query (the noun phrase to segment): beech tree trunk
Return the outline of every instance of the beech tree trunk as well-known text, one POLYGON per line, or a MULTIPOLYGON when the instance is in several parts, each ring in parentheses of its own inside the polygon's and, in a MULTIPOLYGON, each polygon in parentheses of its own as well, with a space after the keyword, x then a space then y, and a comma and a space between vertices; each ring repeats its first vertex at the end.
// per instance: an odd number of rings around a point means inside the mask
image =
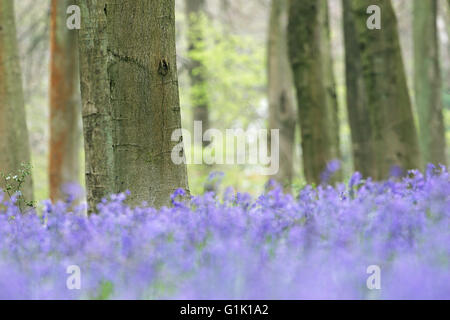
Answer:
MULTIPOLYGON (((22 163, 30 164, 30 151, 22 84, 21 73, 16 35, 16 31, 14 11, 14 1, 8 0, 0 0, 0 151, 0 172, 5 174, 16 173, 20 169, 22 163)), ((28 201, 33 201, 33 191, 32 178, 28 176, 23 185, 21 190, 25 199, 28 201)), ((0 189, 5 187, 4 181, 0 181, 0 189)))
POLYGON ((86 161, 86 179, 88 200, 91 210, 103 197, 116 192, 131 191, 128 202, 133 205, 138 205, 145 201, 151 206, 158 207, 170 204, 170 196, 177 188, 189 189, 185 164, 175 165, 171 158, 172 149, 181 141, 171 141, 171 136, 174 130, 181 128, 180 110, 176 61, 174 0, 98 0, 96 1, 79 1, 82 17, 82 24, 79 34, 82 105, 86 161))
POLYGON ((372 0, 345 0, 346 30, 347 63, 351 59, 356 61, 347 66, 348 93, 359 100, 349 104, 350 125, 355 132, 351 136, 360 134, 354 120, 368 117, 368 121, 363 123, 371 128, 363 130, 363 134, 370 134, 370 143, 363 145, 365 137, 354 141, 354 149, 356 169, 361 171, 366 176, 370 175, 375 179, 386 179, 390 174, 392 169, 396 167, 406 170, 421 167, 418 141, 405 74, 398 34, 396 17, 390 0, 380 0, 375 2, 381 8, 381 30, 372 30, 367 27, 367 20, 369 16, 366 12, 367 8, 374 3, 372 0), (360 155, 373 157, 370 169, 357 167, 363 160, 357 158, 360 155), (365 106, 356 106, 357 103, 365 103, 365 106), (357 92, 350 92, 356 88, 357 92), (364 151, 355 149, 359 147, 364 151), (361 114, 367 111, 367 115, 361 114))
POLYGON ((79 157, 81 133, 80 123, 81 119, 81 110, 78 73, 79 73, 76 37, 76 31, 69 30, 66 25, 66 9, 72 2, 68 0, 51 0, 50 45, 50 130, 49 157, 49 167, 50 197, 53 201, 63 200, 64 195, 62 189, 65 184, 72 183, 79 183, 79 157))
POLYGON ((336 144, 336 131, 335 116, 327 91, 323 66, 329 61, 323 50, 324 29, 321 23, 321 2, 314 0, 304 0, 300 1, 290 0, 289 13, 288 33, 289 55, 294 77, 294 82, 297 92, 298 114, 301 132, 304 174, 308 183, 321 183, 321 176, 329 162, 339 157, 339 148, 336 144))
MULTIPOLYGON (((198 57, 204 47, 203 25, 201 19, 205 12, 205 0, 186 0, 186 16, 188 23, 188 55, 190 59, 190 63, 188 71, 190 80, 190 97, 193 108, 193 117, 194 121, 202 121, 202 134, 210 128, 209 119, 209 105, 206 68, 203 63, 198 57)), ((205 147, 209 142, 203 142, 205 147)))
POLYGON ((442 84, 439 59, 439 44, 437 28, 437 10, 438 4, 437 0, 414 0, 414 21, 413 25, 414 41, 414 75, 415 101, 419 118, 420 131, 419 140, 421 149, 425 163, 441 164, 445 165, 447 161, 446 156, 445 130, 442 111, 443 107, 441 94, 442 84))
POLYGON ((279 129, 280 138, 279 141, 279 161, 280 165, 278 173, 273 178, 285 187, 285 191, 289 191, 292 183, 293 173, 293 161, 295 146, 296 108, 296 103, 292 75, 292 71, 288 56, 287 37, 288 7, 288 0, 272 0, 269 28, 268 49, 268 85, 269 107, 269 129, 279 129))

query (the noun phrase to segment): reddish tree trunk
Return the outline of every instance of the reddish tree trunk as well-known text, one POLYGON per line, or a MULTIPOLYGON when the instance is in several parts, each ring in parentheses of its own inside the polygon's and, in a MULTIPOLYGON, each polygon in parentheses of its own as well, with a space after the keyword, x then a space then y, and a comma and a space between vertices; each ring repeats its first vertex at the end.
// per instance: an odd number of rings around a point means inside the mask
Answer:
POLYGON ((76 31, 70 30, 66 27, 66 10, 70 3, 66 0, 51 0, 51 28, 50 32, 51 40, 50 81, 50 131, 49 154, 49 168, 50 198, 54 201, 62 199, 64 195, 62 189, 65 184, 79 182, 79 158, 81 127, 80 129, 81 114, 79 96, 76 38, 76 31))

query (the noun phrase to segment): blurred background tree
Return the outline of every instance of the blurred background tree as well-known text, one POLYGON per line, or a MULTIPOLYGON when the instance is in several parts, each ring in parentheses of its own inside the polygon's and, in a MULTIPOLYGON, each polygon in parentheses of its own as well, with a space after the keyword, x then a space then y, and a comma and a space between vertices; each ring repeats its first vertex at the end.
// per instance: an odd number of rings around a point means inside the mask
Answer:
POLYGON ((288 24, 288 0, 272 0, 268 34, 268 54, 267 52, 269 119, 269 129, 279 129, 279 149, 280 163, 283 164, 274 178, 285 187, 285 190, 289 191, 291 187, 294 175, 295 132, 297 120, 297 105, 293 82, 292 70, 289 59, 288 50, 287 26, 288 24))
POLYGON ((66 12, 72 1, 66 0, 51 0, 50 29, 50 102, 49 125, 50 129, 49 146, 49 162, 48 166, 49 182, 49 195, 52 201, 64 200, 64 189, 75 183, 80 184, 80 154, 82 137, 81 128, 81 107, 79 81, 78 50, 76 32, 68 29, 66 25, 66 12))
POLYGON ((17 191, 21 191, 24 197, 29 201, 33 201, 33 188, 31 176, 23 182, 18 180, 21 175, 22 165, 31 163, 30 154, 29 137, 27 125, 20 63, 19 56, 16 30, 14 2, 7 0, 0 0, 0 171, 3 175, 0 178, 0 188, 5 189, 10 196, 17 191), (15 181, 13 185, 10 181, 15 181))

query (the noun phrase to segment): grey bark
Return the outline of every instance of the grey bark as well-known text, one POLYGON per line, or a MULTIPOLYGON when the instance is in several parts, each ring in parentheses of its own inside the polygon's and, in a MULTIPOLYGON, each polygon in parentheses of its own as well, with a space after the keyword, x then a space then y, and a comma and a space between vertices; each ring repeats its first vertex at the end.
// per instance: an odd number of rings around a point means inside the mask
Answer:
POLYGON ((86 161, 86 180, 89 204, 92 206, 110 193, 130 190, 129 204, 138 205, 145 201, 152 206, 159 207, 170 204, 170 195, 178 188, 188 189, 187 175, 185 164, 175 165, 171 159, 171 151, 179 142, 170 141, 174 130, 181 128, 176 59, 174 0, 96 0, 98 1, 79 1, 82 12, 82 25, 79 33, 81 82, 86 161))

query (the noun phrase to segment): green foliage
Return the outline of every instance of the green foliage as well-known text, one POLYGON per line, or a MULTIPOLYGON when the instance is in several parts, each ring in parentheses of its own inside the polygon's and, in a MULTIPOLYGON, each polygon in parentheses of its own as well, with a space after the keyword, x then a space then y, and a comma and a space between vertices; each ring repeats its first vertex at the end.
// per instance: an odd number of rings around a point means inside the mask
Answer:
POLYGON ((210 104, 210 118, 215 127, 228 128, 238 125, 245 128, 254 121, 264 120, 266 115, 261 115, 260 107, 261 103, 266 97, 265 44, 252 37, 244 35, 231 34, 222 26, 215 24, 203 15, 191 17, 193 25, 187 33, 194 45, 188 53, 189 62, 193 67, 193 75, 206 74, 206 81, 198 85, 191 87, 187 84, 187 80, 180 79, 180 86, 182 105, 189 104, 192 108, 206 101, 210 104))
POLYGON ((98 297, 95 298, 98 300, 106 300, 110 298, 114 291, 114 286, 112 282, 108 281, 105 281, 101 283, 100 287, 100 291, 98 297))
MULTIPOLYGON (((200 105, 208 105, 210 127, 223 131, 228 128, 265 128, 268 115, 266 88, 266 46, 265 39, 259 39, 249 35, 232 33, 224 26, 211 20, 203 14, 190 16, 190 27, 185 38, 189 38, 191 46, 187 51, 187 66, 192 69, 193 75, 203 77, 198 83, 191 86, 185 69, 181 67, 179 77, 183 127, 191 131, 193 121, 191 115, 194 108, 200 105)), ((256 193, 260 192, 268 178, 254 173, 251 167, 240 165, 188 165, 189 182, 192 194, 202 194, 206 189, 204 183, 211 171, 219 171, 226 172, 223 183, 237 189, 256 193)), ((192 150, 186 150, 192 154, 198 146, 191 145, 192 150)))
POLYGON ((17 172, 6 174, 1 172, 0 175, 4 183, 2 184, 4 192, 8 195, 9 199, 15 201, 23 214, 27 208, 35 208, 35 202, 26 199, 22 192, 22 187, 27 178, 27 177, 31 176, 32 166, 29 164, 22 163, 21 168, 17 172))

